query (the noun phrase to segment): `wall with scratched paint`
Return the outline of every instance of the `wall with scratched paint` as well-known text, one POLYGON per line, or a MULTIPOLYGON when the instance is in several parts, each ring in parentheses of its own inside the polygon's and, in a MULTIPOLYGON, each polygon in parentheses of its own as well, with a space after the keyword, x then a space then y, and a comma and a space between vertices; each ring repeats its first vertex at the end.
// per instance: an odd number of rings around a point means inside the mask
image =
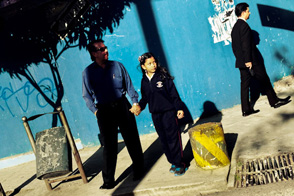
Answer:
MULTIPOLYGON (((124 9, 124 17, 112 33, 106 32, 103 38, 109 50, 110 59, 117 60, 123 63, 130 74, 136 90, 140 93, 140 82, 142 74, 138 68, 138 56, 147 51, 153 52, 162 64, 167 67, 175 79, 175 83, 180 95, 195 120, 203 111, 203 104, 208 101, 216 106, 219 110, 240 104, 239 88, 240 82, 238 70, 234 68, 234 57, 231 50, 230 32, 236 20, 233 10, 235 5, 242 1, 230 0, 225 1, 215 0, 198 1, 190 0, 176 0, 172 1, 164 0, 146 0, 133 3, 124 9)), ((288 23, 293 24, 294 6, 290 0, 279 0, 257 1, 249 0, 251 16, 247 23, 260 34, 260 43, 258 47, 264 57, 267 70, 272 82, 285 76, 293 74, 294 52, 294 29, 288 23), (284 12, 288 16, 281 21, 284 12), (274 18, 280 13, 280 19, 274 18)), ((8 157, 14 155, 31 151, 31 147, 21 120, 22 116, 30 116, 41 113, 52 112, 52 108, 35 88, 24 78, 12 78, 6 73, 2 73, 0 84, 0 158, 8 157)), ((82 98, 81 79, 81 74, 84 68, 91 63, 88 53, 84 49, 72 48, 63 53, 58 60, 58 70, 61 77, 64 93, 61 103, 75 139, 79 138, 84 146, 91 146, 99 144, 97 137, 99 130, 94 116, 87 108, 82 98)), ((57 90, 47 64, 42 63, 37 66, 33 66, 29 68, 37 83, 52 100, 56 99, 57 90)), ((146 134, 155 131, 149 112, 145 110, 136 118, 140 134, 146 134)), ((45 115, 30 123, 33 133, 46 129, 52 125, 52 115, 45 115)))

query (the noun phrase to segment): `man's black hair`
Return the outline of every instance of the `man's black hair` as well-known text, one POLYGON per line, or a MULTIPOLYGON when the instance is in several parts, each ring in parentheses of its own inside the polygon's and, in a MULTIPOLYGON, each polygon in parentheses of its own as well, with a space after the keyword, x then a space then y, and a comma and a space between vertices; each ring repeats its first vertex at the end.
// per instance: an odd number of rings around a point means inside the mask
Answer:
POLYGON ((97 52, 97 48, 93 45, 96 43, 100 43, 100 42, 104 43, 104 40, 100 39, 96 39, 98 40, 91 41, 87 46, 87 49, 90 54, 91 60, 94 61, 95 61, 95 57, 90 53, 92 52, 97 52))
POLYGON ((90 52, 96 52, 97 50, 97 48, 93 45, 96 43, 100 43, 100 42, 104 43, 104 40, 100 39, 96 39, 98 40, 91 41, 87 46, 87 50, 90 52))
POLYGON ((242 12, 246 11, 249 6, 248 4, 244 2, 245 3, 240 3, 236 5, 235 9, 235 13, 237 17, 240 17, 242 13, 242 12))

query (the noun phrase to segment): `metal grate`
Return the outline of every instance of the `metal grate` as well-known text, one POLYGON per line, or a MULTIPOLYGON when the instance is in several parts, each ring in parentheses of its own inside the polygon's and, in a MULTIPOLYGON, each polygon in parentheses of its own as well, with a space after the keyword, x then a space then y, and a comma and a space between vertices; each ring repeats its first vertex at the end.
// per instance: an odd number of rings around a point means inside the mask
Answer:
POLYGON ((246 160, 238 160, 235 178, 235 186, 236 188, 253 186, 289 180, 293 180, 294 153, 286 153, 275 156, 267 157, 262 159, 246 160))

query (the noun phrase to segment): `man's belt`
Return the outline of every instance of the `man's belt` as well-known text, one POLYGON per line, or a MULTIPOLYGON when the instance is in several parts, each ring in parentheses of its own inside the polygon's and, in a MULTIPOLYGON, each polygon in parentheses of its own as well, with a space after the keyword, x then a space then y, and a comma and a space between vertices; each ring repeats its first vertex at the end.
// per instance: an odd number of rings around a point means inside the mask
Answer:
POLYGON ((106 103, 101 103, 103 104, 99 103, 95 105, 97 106, 94 106, 98 109, 102 108, 111 107, 113 108, 116 107, 121 103, 122 103, 125 98, 125 95, 122 96, 122 97, 112 102, 106 103))

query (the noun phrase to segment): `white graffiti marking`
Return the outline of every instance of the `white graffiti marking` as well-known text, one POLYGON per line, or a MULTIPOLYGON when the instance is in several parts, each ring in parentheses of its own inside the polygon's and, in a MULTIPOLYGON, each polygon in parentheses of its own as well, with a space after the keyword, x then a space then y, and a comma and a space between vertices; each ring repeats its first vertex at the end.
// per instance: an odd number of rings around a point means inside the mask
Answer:
POLYGON ((211 26, 213 33, 212 38, 213 36, 214 43, 216 43, 224 41, 225 45, 228 45, 231 40, 231 31, 234 25, 237 20, 237 18, 234 13, 234 7, 235 9, 234 0, 211 0, 213 4, 216 14, 213 16, 208 18, 208 20, 211 26))

